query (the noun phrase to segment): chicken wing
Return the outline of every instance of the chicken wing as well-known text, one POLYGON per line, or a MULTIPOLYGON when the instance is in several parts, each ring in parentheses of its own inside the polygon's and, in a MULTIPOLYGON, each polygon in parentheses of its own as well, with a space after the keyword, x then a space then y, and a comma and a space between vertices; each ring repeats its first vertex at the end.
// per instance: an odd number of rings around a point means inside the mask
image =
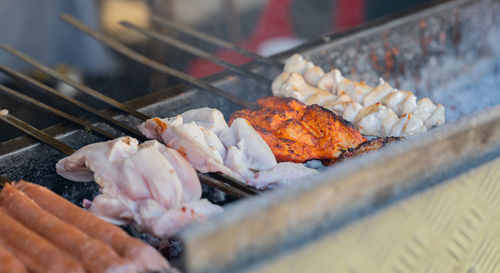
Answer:
POLYGON ((168 148, 154 140, 138 145, 137 140, 129 137, 123 137, 114 140, 100 143, 91 144, 82 148, 70 156, 59 161, 56 167, 57 172, 65 178, 76 181, 89 181, 89 173, 93 174, 93 178, 101 188, 102 194, 94 198, 89 207, 89 211, 109 221, 119 224, 131 222, 139 229, 152 233, 157 236, 166 237, 173 235, 181 228, 192 221, 209 216, 222 210, 219 206, 213 205, 207 201, 200 203, 201 191, 201 185, 193 168, 177 151, 168 148), (170 225, 164 225, 165 215, 169 216, 170 225), (192 210, 181 209, 190 206, 192 210), (169 211, 174 210, 177 212, 173 214, 169 211))

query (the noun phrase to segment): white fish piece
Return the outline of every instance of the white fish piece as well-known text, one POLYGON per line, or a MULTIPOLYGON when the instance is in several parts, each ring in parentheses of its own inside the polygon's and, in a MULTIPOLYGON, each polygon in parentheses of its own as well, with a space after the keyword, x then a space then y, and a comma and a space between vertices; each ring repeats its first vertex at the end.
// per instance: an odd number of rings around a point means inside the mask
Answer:
POLYGON ((285 82, 284 82, 279 91, 273 95, 289 97, 293 97, 303 102, 310 96, 320 91, 321 89, 316 88, 308 84, 304 79, 302 75, 298 73, 292 72, 285 82))
POLYGON ((413 96, 408 96, 403 102, 401 105, 401 110, 400 108, 401 113, 400 117, 406 114, 409 114, 413 112, 417 107, 417 100, 416 96, 412 95, 413 96))
POLYGON ((418 118, 411 114, 404 114, 393 126, 390 132, 390 136, 395 136, 408 137, 416 135, 427 131, 427 130, 422 120, 418 118))
POLYGON ((181 114, 184 123, 195 122, 199 126, 205 129, 212 130, 217 136, 221 132, 229 127, 224 118, 223 114, 219 110, 212 108, 204 107, 201 108, 189 110, 181 114))
POLYGON ((303 75, 304 78, 306 82, 312 86, 317 86, 318 83, 322 76, 323 77, 325 75, 324 71, 318 66, 313 66, 313 67, 306 69, 306 70, 303 75))
POLYGON ((429 129, 435 126, 439 126, 445 123, 445 108, 442 104, 438 104, 435 111, 433 112, 431 116, 430 116, 425 120, 424 124, 427 129, 429 129))
POLYGON ((240 118, 234 120, 230 128, 224 131, 219 135, 222 142, 228 149, 228 155, 225 161, 225 164, 234 171, 240 174, 244 179, 253 176, 252 172, 266 170, 273 168, 277 163, 273 152, 264 140, 247 121, 246 119, 240 118))
POLYGON ((345 103, 344 106, 344 110, 342 115, 343 116, 341 117, 350 122, 353 122, 358 114, 359 114, 359 111, 363 109, 363 106, 360 104, 356 102, 351 102, 353 103, 345 103))
POLYGON ((363 102, 362 104, 365 106, 369 106, 376 103, 381 102, 382 99, 389 94, 395 91, 396 90, 387 83, 389 82, 386 82, 381 79, 379 79, 380 82, 378 86, 374 88, 364 97, 363 102))
POLYGON ((359 130, 362 134, 372 136, 387 136, 391 129, 398 119, 397 115, 390 109, 384 106, 380 103, 376 103, 368 107, 361 109, 353 123, 359 130))
POLYGON ((406 107, 404 103, 409 97, 414 95, 410 92, 406 91, 395 90, 394 92, 390 93, 381 99, 381 103, 386 106, 390 108, 399 116, 403 115, 403 107, 406 107))
POLYGON ((372 89, 373 88, 369 86, 364 82, 359 83, 346 78, 345 78, 338 84, 337 88, 337 92, 340 93, 340 91, 342 91, 350 97, 352 98, 352 100, 360 104, 362 104, 364 99, 367 94, 369 94, 372 89))
POLYGON ((332 101, 336 99, 338 97, 337 96, 329 92, 322 90, 321 90, 316 93, 308 97, 305 101, 305 103, 309 105, 314 104, 322 105, 326 104, 327 101, 332 101))
MULTIPOLYGON (((337 97, 333 100, 326 101, 324 105, 321 105, 324 107, 338 115, 341 116, 344 114, 344 111, 348 104, 355 104, 355 102, 348 95, 341 91, 340 91, 337 97)), ((353 106, 353 108, 355 107, 357 106, 353 106)))
POLYGON ((414 115, 423 121, 424 121, 432 115, 437 108, 437 107, 429 98, 425 97, 425 98, 420 99, 417 104, 417 108, 413 111, 413 115, 414 115))
POLYGON ((280 162, 273 168, 269 170, 260 172, 255 174, 253 178, 248 182, 248 184, 257 188, 258 189, 262 189, 271 185, 287 185, 291 184, 296 183, 300 180, 310 176, 318 174, 319 172, 318 170, 306 167, 304 164, 288 162, 280 162))
POLYGON ((271 88, 272 92, 274 96, 281 96, 281 88, 285 82, 290 76, 290 73, 288 72, 283 72, 275 78, 272 83, 271 88))
POLYGON ((297 73, 302 74, 309 68, 315 67, 313 63, 305 59, 302 55, 298 54, 294 54, 289 58, 285 61, 284 70, 286 72, 293 72, 297 73))
POLYGON ((318 81, 317 86, 318 88, 329 91, 333 94, 337 94, 337 88, 340 83, 344 80, 344 78, 341 74, 341 72, 337 69, 332 69, 331 71, 327 73, 318 81))

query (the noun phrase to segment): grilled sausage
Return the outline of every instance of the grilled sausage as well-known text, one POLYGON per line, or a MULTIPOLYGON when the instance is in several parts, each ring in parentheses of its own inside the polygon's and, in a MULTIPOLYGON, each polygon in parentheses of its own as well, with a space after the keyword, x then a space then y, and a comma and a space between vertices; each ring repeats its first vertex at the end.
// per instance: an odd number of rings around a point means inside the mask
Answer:
POLYGON ((22 263, 7 249, 5 244, 0 240, 0 273, 28 273, 26 269, 22 263))
POLYGON ((109 223, 82 209, 44 187, 24 181, 19 181, 15 186, 36 202, 40 206, 62 220, 77 227, 91 237, 99 240, 113 247, 115 251, 123 257, 132 261, 137 266, 139 271, 153 271, 170 268, 168 262, 151 246, 139 240, 128 235, 121 229, 109 223))
POLYGON ((127 261, 116 254, 111 247, 98 240, 91 238, 77 228, 63 221, 41 208, 31 199, 22 192, 7 183, 0 194, 0 204, 9 215, 24 225, 75 257, 81 262, 87 272, 91 273, 132 272, 136 272, 135 267, 131 262, 127 261))
POLYGON ((24 226, 11 217, 0 208, 0 236, 14 256, 18 257, 25 266, 31 271, 37 273, 44 273, 48 272, 55 273, 85 273, 79 262, 69 255, 58 248, 48 241, 24 226))

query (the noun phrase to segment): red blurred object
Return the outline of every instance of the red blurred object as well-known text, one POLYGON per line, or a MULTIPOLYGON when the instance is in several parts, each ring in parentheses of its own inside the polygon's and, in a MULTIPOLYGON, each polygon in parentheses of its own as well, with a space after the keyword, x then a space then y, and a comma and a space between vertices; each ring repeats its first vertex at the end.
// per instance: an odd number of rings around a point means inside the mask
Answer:
MULTIPOLYGON (((283 37, 294 37, 291 14, 291 0, 270 0, 264 9, 257 23, 257 26, 249 39, 238 44, 251 51, 257 51, 257 49, 262 42, 272 38, 283 37)), ((332 28, 336 30, 344 30, 362 23, 364 18, 364 12, 365 0, 338 0, 332 28)), ((223 68, 203 59, 196 59, 189 64, 188 68, 188 72, 195 77, 203 77, 225 70, 223 68)), ((247 57, 231 51, 224 50, 214 54, 234 64, 239 65, 249 62, 251 59, 247 57)))

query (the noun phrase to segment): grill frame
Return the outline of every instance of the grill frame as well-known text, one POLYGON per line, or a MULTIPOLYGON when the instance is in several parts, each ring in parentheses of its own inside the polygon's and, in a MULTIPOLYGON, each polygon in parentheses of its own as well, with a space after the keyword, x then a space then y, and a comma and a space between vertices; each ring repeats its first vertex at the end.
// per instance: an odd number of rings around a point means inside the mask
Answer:
MULTIPOLYGON (((359 216, 364 215, 441 181, 446 177, 457 175, 460 168, 469 168, 499 155, 499 131, 494 129, 500 125, 500 107, 485 112, 468 116, 462 120, 437 128, 426 134, 389 147, 380 152, 334 166, 313 179, 308 187, 292 187, 228 205, 225 213, 201 226, 194 226, 179 235, 187 246, 183 258, 183 268, 190 272, 212 272, 242 269, 252 261, 280 251, 287 247, 302 244, 323 231, 338 228, 359 216), (385 163, 401 165, 417 158, 430 158, 432 161, 414 165, 406 178, 388 178, 377 169, 385 163), (244 227, 256 219, 266 224, 277 217, 282 220, 273 223, 273 232, 252 236, 252 231, 244 227), (338 198, 338 192, 345 192, 343 203, 327 206, 324 210, 311 213, 311 204, 325 204, 338 198), (298 219, 313 219, 310 223, 290 225, 292 210, 299 214, 298 219), (361 182, 368 177, 379 178, 383 183, 373 186, 361 182), (369 187, 364 196, 359 196, 361 187, 369 187), (441 151, 440 157, 432 157, 432 150, 441 151), (423 170, 427 171, 425 177, 418 177, 423 170), (428 170, 431 162, 437 164, 428 170), (220 235, 227 240, 222 242, 220 235), (465 147, 458 147, 465 142, 465 147), (208 263, 212 268, 205 268, 208 263), (322 200, 315 200, 322 196, 322 200)), ((451 78, 442 78, 440 82, 429 82, 432 78, 422 80, 411 88, 412 82, 407 73, 418 71, 432 57, 449 54, 450 52, 435 52, 425 57, 416 64, 407 64, 410 68, 404 71, 395 68, 384 58, 390 47, 386 48, 383 42, 394 43, 398 38, 384 37, 383 27, 393 30, 405 25, 431 21, 427 25, 454 24, 455 15, 461 17, 463 11, 472 10, 477 6, 484 8, 499 1, 483 1, 456 0, 438 2, 396 17, 392 16, 354 30, 336 35, 328 35, 287 52, 277 55, 275 59, 282 59, 296 52, 300 52, 325 68, 331 66, 331 61, 346 74, 355 79, 367 79, 372 83, 378 75, 392 78, 418 92, 418 96, 427 95, 422 87, 428 84, 443 84, 451 78), (356 62, 365 57, 352 57, 348 47, 340 46, 358 44, 356 50, 361 51, 359 43, 372 37, 380 44, 375 55, 382 59, 379 70, 376 65, 365 67, 356 62), (334 47, 346 55, 331 54, 334 47), (431 23, 435 18, 443 22, 431 23), (447 13, 451 19, 443 19, 447 13)), ((0 144, 0 168, 14 168, 3 173, 13 179, 30 179, 50 187, 74 202, 83 196, 90 198, 89 193, 95 194, 95 186, 85 187, 78 183, 69 183, 56 176, 52 163, 64 156, 25 137, 22 137, 0 144), (45 167, 35 166, 30 169, 36 173, 25 176, 27 165, 46 161, 45 167)), ((226 116, 239 107, 222 99, 184 85, 178 85, 131 101, 126 104, 152 116, 176 114, 191 108, 205 106, 195 103, 199 97, 204 97, 211 106, 222 110, 226 116)), ((249 79, 245 79, 226 72, 205 79, 213 85, 237 95, 248 94, 247 90, 251 88, 256 91, 245 98, 253 100, 264 95, 270 95, 270 91, 249 79)), ((77 148, 101 139, 66 125, 56 125, 44 131, 77 148)), ((259 73, 278 74, 279 70, 256 63, 251 63, 243 67, 259 73)), ((433 35, 434 31, 419 27, 408 34, 420 38, 433 35)), ((138 121, 111 110, 103 110, 132 125, 136 125, 138 121)), ((404 57, 392 56, 393 61, 399 65, 405 61, 404 57)), ((466 33, 457 33, 463 37, 455 47, 460 46, 466 33)), ((98 127, 114 130, 101 123, 96 123, 98 127)), ((384 172, 395 172, 398 168, 392 167, 384 172)), ((424 42, 419 47, 424 52, 424 42)), ((480 51, 473 46, 472 51, 480 51)))

